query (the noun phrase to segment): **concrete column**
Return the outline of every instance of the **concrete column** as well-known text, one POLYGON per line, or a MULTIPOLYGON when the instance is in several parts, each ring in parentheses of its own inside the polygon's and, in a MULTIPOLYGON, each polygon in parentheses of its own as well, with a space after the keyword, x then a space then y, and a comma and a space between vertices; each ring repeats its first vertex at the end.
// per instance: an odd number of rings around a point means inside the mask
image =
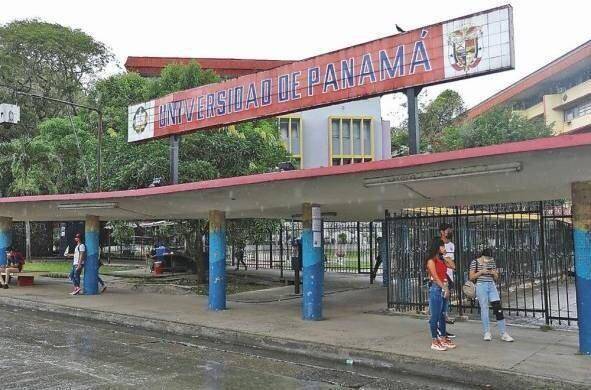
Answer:
POLYGON ((591 182, 578 182, 572 184, 573 219, 574 235, 575 261, 577 306, 579 335, 579 349, 582 354, 591 355, 591 182))
POLYGON ((98 274, 99 252, 99 244, 100 226, 99 217, 90 215, 87 215, 85 221, 85 236, 86 258, 84 264, 84 275, 83 279, 84 285, 84 295, 94 295, 98 294, 98 274))
POLYGON ((208 306, 211 311, 226 310, 226 269, 225 262, 226 242, 225 219, 225 213, 217 210, 213 210, 209 212, 209 289, 208 306))
POLYGON ((0 266, 7 264, 7 257, 6 252, 12 243, 11 238, 12 240, 12 218, 8 217, 0 217, 0 266))
POLYGON ((302 246, 303 256, 303 284, 302 307, 302 316, 304 320, 322 320, 322 304, 324 269, 322 243, 321 220, 320 207, 305 203, 303 206, 302 246))

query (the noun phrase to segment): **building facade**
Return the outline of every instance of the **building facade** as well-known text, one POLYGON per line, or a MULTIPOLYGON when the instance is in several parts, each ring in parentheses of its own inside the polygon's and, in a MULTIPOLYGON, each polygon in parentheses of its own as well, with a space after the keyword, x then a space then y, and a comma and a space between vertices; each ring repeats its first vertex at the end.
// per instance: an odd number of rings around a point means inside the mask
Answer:
MULTIPOLYGON (((300 169, 332 166, 381 160, 391 158, 390 126, 389 121, 382 121, 380 97, 350 102, 300 112, 278 117, 277 122, 281 139, 286 149, 291 154, 294 167, 300 169)), ((223 78, 227 79, 277 67, 292 62, 275 60, 253 60, 205 58, 154 57, 128 57, 125 66, 128 71, 135 71, 145 77, 157 77, 166 65, 173 63, 184 64, 194 60, 201 65, 202 69, 214 71, 223 78)))
POLYGON ((515 112, 523 115, 529 119, 542 118, 546 124, 552 127, 555 134, 574 133, 591 130, 591 40, 590 40, 541 68, 470 109, 467 113, 467 118, 472 119, 497 106, 511 106, 515 112))

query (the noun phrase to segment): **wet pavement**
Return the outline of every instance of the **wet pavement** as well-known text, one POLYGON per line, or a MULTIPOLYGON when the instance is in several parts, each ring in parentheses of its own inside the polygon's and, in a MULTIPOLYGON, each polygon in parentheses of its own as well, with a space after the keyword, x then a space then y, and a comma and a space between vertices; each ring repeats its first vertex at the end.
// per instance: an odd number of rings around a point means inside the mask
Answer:
POLYGON ((176 389, 186 388, 219 389, 317 389, 344 388, 382 389, 440 388, 470 388, 457 383, 444 382, 440 379, 414 376, 389 369, 377 369, 337 363, 302 356, 218 343, 203 339, 166 335, 107 323, 67 317, 0 305, 0 373, 2 389, 66 389, 149 388, 176 389))

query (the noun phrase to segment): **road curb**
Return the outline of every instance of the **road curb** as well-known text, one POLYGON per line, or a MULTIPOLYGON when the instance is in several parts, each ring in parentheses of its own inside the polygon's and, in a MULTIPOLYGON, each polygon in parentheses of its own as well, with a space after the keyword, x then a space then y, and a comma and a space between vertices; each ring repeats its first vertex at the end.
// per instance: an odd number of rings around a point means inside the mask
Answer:
POLYGON ((376 368, 390 369, 415 375, 443 378, 449 381, 461 382, 473 386, 520 388, 532 387, 580 389, 587 388, 585 383, 567 381, 555 378, 529 375, 514 371, 493 369, 485 367, 389 353, 345 347, 327 344, 282 338, 239 331, 178 322, 96 310, 75 308, 57 304, 34 301, 30 299, 0 296, 0 303, 9 306, 110 323, 157 332, 164 332, 181 336, 199 337, 220 343, 246 346, 340 362, 376 368))

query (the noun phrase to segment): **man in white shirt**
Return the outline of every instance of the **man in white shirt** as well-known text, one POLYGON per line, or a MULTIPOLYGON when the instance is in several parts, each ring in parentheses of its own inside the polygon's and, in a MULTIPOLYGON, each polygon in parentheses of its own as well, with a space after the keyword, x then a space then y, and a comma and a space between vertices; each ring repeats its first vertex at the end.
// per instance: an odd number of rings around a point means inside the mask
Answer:
MULTIPOLYGON (((446 254, 444 256, 445 263, 447 267, 448 286, 451 291, 453 289, 454 275, 456 267, 455 262, 455 246, 451 239, 453 235, 453 230, 452 225, 447 223, 440 224, 440 236, 445 245, 446 250, 446 254)), ((446 318, 446 322, 453 324, 454 321, 448 317, 449 305, 449 297, 444 302, 444 311, 446 318)), ((448 332, 447 333, 447 337, 453 338, 456 336, 448 332)))
POLYGON ((73 254, 66 254, 66 256, 73 256, 73 262, 71 271, 69 277, 72 282, 74 286, 74 290, 69 294, 73 295, 77 295, 81 292, 80 283, 80 278, 86 256, 86 249, 84 244, 82 243, 81 234, 77 233, 75 237, 76 246, 73 254))

